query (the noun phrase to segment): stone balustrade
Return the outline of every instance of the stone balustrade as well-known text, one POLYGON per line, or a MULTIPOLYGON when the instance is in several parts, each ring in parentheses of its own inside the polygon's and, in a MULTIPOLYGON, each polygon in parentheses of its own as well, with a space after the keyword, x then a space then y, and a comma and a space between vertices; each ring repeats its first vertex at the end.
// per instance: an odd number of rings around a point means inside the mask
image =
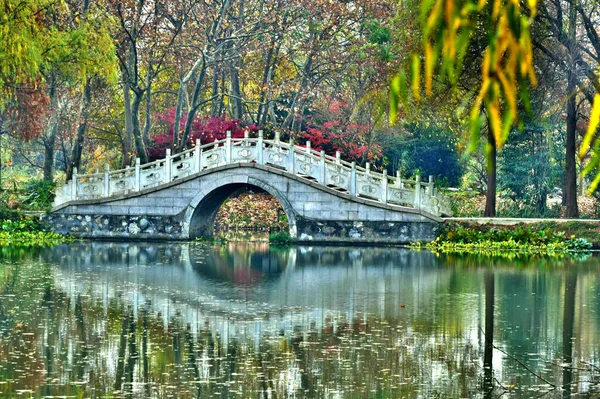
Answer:
POLYGON ((311 149, 311 143, 307 142, 305 147, 295 145, 293 141, 281 142, 279 132, 272 141, 264 138, 261 130, 256 138, 249 138, 247 132, 244 138, 232 138, 228 131, 225 139, 202 145, 197 139, 195 147, 176 154, 167 149, 165 158, 142 165, 138 158, 134 167, 114 171, 110 171, 108 165, 103 173, 98 172, 81 176, 74 171, 72 180, 57 190, 55 207, 71 201, 102 199, 136 192, 166 184, 209 169, 224 165, 242 163, 255 163, 268 166, 300 176, 341 192, 387 204, 406 206, 421 210, 437 216, 451 215, 450 207, 446 197, 437 191, 431 175, 428 182, 422 182, 419 175, 415 180, 404 180, 398 176, 388 176, 386 171, 382 173, 371 171, 368 162, 364 168, 341 159, 338 151, 335 157, 311 149))

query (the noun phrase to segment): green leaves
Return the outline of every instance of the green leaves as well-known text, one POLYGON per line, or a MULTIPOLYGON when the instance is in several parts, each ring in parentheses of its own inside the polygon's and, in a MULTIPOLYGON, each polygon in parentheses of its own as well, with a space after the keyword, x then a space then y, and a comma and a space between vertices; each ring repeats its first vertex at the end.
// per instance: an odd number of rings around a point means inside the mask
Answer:
POLYGON ((401 102, 405 104, 407 103, 407 79, 406 75, 404 71, 400 71, 392 80, 390 91, 390 120, 392 124, 397 123, 398 117, 398 110, 401 102))

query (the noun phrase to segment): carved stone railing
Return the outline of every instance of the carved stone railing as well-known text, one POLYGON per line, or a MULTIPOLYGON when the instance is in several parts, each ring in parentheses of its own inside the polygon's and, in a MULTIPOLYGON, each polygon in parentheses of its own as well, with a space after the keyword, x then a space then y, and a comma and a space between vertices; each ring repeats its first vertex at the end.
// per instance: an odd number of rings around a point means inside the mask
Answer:
POLYGON ((310 141, 303 147, 295 145, 293 141, 282 142, 277 132, 273 140, 265 140, 261 130, 257 138, 249 138, 247 132, 244 138, 232 138, 229 131, 225 139, 202 145, 197 139, 195 147, 174 155, 167 148, 166 158, 141 165, 138 157, 135 166, 111 172, 107 165, 104 172, 78 176, 75 168, 72 179, 57 191, 55 206, 71 201, 101 199, 135 192, 179 180, 201 171, 224 165, 239 163, 255 163, 272 167, 315 181, 323 185, 357 197, 367 198, 381 203, 407 206, 422 210, 437 216, 451 214, 450 207, 446 197, 437 191, 431 175, 428 182, 422 182, 419 175, 415 180, 403 180, 398 176, 388 176, 386 171, 382 173, 371 171, 368 162, 364 168, 342 160, 338 151, 334 157, 312 150, 310 141))

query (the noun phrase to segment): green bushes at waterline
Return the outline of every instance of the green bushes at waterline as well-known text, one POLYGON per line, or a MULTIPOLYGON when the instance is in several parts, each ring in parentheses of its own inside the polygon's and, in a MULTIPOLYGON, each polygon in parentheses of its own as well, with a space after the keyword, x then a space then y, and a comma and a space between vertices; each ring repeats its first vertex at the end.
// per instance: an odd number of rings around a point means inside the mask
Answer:
POLYGON ((279 231, 281 232, 274 233, 269 235, 269 243, 275 245, 284 246, 293 244, 293 240, 289 233, 285 231, 279 231))
POLYGON ((584 238, 578 238, 574 235, 567 237, 564 231, 558 231, 554 229, 538 227, 534 224, 513 226, 494 226, 484 225, 480 226, 462 225, 453 223, 446 225, 440 236, 434 241, 425 245, 429 249, 441 252, 456 252, 479 253, 503 251, 518 251, 530 253, 546 253, 551 254, 555 253, 588 251, 592 249, 592 243, 584 238))
POLYGON ((0 221, 0 245, 38 246, 48 246, 66 242, 73 241, 71 237, 44 230, 40 223, 34 220, 26 219, 18 220, 4 220, 0 221))

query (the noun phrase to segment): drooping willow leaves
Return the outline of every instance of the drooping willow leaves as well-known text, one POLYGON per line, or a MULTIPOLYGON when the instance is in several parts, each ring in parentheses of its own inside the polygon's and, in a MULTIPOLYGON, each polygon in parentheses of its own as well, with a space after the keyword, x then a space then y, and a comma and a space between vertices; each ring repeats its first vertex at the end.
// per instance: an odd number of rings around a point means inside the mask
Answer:
MULTIPOLYGON (((431 95, 433 88, 433 78, 436 74, 455 85, 462 71, 464 60, 472 40, 473 33, 476 28, 487 27, 487 40, 481 61, 481 84, 477 89, 470 115, 471 145, 476 145, 480 132, 482 115, 481 110, 485 107, 490 123, 489 129, 498 148, 505 143, 511 128, 519 116, 519 99, 528 109, 529 105, 528 87, 537 85, 537 81, 533 63, 532 44, 530 34, 530 27, 536 12, 537 0, 529 0, 525 11, 518 0, 422 0, 420 14, 423 37, 422 42, 422 54, 413 56, 410 74, 411 87, 414 98, 418 100, 423 87, 426 95, 431 95)), ((392 123, 396 122, 398 114, 398 105, 407 98, 407 77, 403 70, 392 82, 391 88, 390 115, 392 123)))
POLYGON ((596 132, 600 124, 600 95, 598 92, 594 98, 592 109, 590 115, 590 121, 585 135, 580 148, 579 155, 580 159, 585 158, 591 145, 592 155, 590 161, 583 170, 581 174, 586 175, 593 171, 597 172, 588 190, 591 193, 595 191, 600 183, 600 137, 596 137, 592 146, 592 141, 596 135, 596 132))

